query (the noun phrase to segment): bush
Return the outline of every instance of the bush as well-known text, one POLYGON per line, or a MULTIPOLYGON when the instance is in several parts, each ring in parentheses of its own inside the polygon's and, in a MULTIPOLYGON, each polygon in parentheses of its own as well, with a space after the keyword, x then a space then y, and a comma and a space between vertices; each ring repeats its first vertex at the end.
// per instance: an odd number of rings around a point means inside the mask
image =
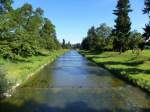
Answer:
POLYGON ((8 59, 12 61, 17 60, 20 56, 23 57, 28 57, 34 55, 38 55, 38 48, 37 48, 34 46, 33 46, 26 42, 17 44, 18 43, 13 42, 15 43, 11 43, 9 46, 7 45, 0 46, 0 52, 1 56, 5 59, 8 59))
POLYGON ((12 61, 17 59, 18 57, 15 53, 14 54, 9 46, 0 46, 0 53, 1 55, 4 59, 8 59, 12 61))

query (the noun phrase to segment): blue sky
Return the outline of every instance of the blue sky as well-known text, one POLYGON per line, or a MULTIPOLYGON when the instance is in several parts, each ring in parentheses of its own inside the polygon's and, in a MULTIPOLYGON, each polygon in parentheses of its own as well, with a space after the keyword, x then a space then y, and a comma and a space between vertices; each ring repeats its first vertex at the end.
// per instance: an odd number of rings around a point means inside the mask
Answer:
MULTIPOLYGON (((44 16, 50 19, 56 27, 57 35, 58 38, 61 42, 63 38, 67 41, 69 41, 73 43, 81 42, 83 37, 85 37, 88 29, 92 26, 98 26, 102 23, 106 23, 108 25, 112 27, 114 26, 114 22, 115 16, 112 14, 117 2, 117 0, 14 0, 14 5, 13 3, 14 8, 20 7, 21 6, 25 3, 29 3, 33 5, 33 8, 41 7, 44 11, 44 16)), ((144 0, 130 0, 133 11, 130 15, 132 23, 132 30, 137 30, 141 32, 143 32, 142 28, 143 28, 146 23, 148 22, 148 18, 147 16, 142 14, 142 10, 144 6, 144 0)))

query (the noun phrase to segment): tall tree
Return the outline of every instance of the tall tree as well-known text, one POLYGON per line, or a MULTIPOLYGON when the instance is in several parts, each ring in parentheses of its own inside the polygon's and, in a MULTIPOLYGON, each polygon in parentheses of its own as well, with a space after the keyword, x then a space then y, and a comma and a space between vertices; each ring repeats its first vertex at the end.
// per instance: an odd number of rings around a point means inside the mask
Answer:
POLYGON ((130 7, 130 3, 129 0, 118 0, 118 5, 117 3, 116 9, 113 14, 117 16, 117 19, 115 21, 116 25, 114 26, 115 28, 113 30, 113 35, 116 36, 114 44, 115 47, 113 47, 119 50, 117 51, 123 52, 121 51, 126 50, 127 42, 129 41, 127 41, 130 34, 131 24, 130 20, 129 13, 130 12, 132 11, 130 7))
MULTIPOLYGON (((144 31, 145 31, 143 35, 146 41, 147 40, 150 38, 150 20, 149 22, 149 23, 145 25, 144 31)), ((150 0, 145 0, 145 7, 143 11, 143 13, 148 15, 149 16, 149 20, 150 18, 150 0)))
POLYGON ((64 38, 62 41, 62 48, 65 48, 66 47, 66 43, 64 38))

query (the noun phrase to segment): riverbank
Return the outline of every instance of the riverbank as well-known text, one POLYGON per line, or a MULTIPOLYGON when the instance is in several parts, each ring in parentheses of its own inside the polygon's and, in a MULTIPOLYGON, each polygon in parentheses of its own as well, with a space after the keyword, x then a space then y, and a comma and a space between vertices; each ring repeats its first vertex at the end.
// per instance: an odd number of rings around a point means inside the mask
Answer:
POLYGON ((132 51, 128 51, 124 53, 120 54, 113 52, 94 53, 87 51, 80 51, 80 53, 86 57, 88 59, 92 61, 98 65, 103 67, 110 71, 111 72, 116 76, 120 78, 122 78, 144 89, 150 92, 150 52, 149 50, 145 50, 139 55, 138 56, 132 53, 132 51))
POLYGON ((67 50, 56 50, 58 51, 54 51, 50 52, 46 51, 46 55, 40 56, 34 56, 27 58, 23 58, 17 61, 13 62, 9 61, 10 60, 5 60, 2 58, 0 58, 0 64, 3 70, 6 75, 6 79, 11 83, 11 90, 16 88, 17 87, 21 84, 28 80, 28 79, 39 71, 48 64, 53 62, 55 59, 64 54, 67 50))

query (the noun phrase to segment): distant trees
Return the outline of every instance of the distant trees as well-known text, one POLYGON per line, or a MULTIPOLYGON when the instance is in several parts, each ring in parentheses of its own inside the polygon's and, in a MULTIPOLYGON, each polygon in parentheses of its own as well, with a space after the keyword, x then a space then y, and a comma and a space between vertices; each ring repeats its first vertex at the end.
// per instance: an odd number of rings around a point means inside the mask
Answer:
POLYGON ((67 49, 71 49, 72 47, 71 43, 70 42, 69 40, 67 44, 67 49))
POLYGON ((132 11, 130 7, 129 0, 119 0, 117 5, 116 7, 116 11, 115 9, 113 14, 117 16, 117 19, 115 21, 116 25, 114 26, 115 28, 113 30, 113 35, 115 36, 113 44, 114 50, 121 52, 127 50, 128 42, 128 38, 130 35, 131 24, 130 20, 129 13, 130 12, 132 11))
POLYGON ((84 38, 81 44, 81 48, 87 50, 97 51, 101 51, 108 48, 108 47, 106 48, 107 45, 105 44, 108 44, 110 42, 110 38, 109 37, 111 34, 112 28, 108 26, 104 23, 100 25, 100 27, 95 28, 94 26, 90 28, 87 34, 87 37, 84 38))
POLYGON ((17 59, 19 57, 26 57, 34 55, 38 55, 41 54, 40 51, 40 49, 44 49, 51 50, 60 49, 61 47, 61 45, 57 39, 56 34, 55 27, 49 19, 44 17, 43 16, 44 11, 40 8, 35 8, 37 9, 33 10, 32 5, 25 3, 22 7, 15 9, 13 9, 11 4, 12 2, 12 0, 0 0, 0 54, 3 58, 13 60, 17 59))
POLYGON ((65 49, 71 49, 72 47, 71 42, 70 44, 70 40, 67 44, 64 38, 62 41, 62 48, 65 49))
POLYGON ((75 43, 77 44, 73 44, 72 47, 74 49, 80 49, 81 48, 81 44, 79 43, 75 43))

